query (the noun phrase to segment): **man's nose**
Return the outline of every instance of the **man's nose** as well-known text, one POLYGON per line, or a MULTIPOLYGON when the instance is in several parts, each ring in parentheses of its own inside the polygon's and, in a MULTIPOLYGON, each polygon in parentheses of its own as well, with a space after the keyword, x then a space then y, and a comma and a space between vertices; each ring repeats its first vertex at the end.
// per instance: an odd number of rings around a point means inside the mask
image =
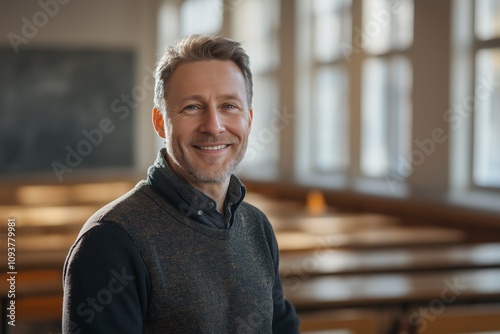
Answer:
POLYGON ((225 130, 223 123, 223 117, 216 106, 209 106, 206 110, 200 127, 200 131, 207 133, 211 135, 217 135, 221 133, 225 130))

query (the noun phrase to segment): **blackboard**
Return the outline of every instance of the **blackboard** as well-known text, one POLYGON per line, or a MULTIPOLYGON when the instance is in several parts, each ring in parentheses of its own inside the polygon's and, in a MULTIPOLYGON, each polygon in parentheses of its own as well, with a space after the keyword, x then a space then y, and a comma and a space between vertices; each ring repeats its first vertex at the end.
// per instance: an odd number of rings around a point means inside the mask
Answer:
POLYGON ((0 49, 0 176, 40 173, 44 175, 54 175, 55 180, 64 181, 64 177, 70 173, 74 175, 80 170, 98 170, 104 168, 126 168, 133 166, 133 125, 135 102, 131 96, 134 79, 133 73, 135 57, 131 50, 73 50, 51 49, 24 49, 16 54, 10 49, 0 49))

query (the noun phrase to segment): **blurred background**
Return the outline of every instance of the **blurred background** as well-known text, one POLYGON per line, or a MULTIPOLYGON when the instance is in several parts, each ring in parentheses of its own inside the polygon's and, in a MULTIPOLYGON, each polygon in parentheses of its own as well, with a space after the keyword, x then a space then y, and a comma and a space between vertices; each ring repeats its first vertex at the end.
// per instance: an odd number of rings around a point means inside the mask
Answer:
MULTIPOLYGON (((237 173, 249 190, 248 200, 261 208, 273 223, 282 252, 282 271, 285 290, 303 317, 303 332, 354 333, 428 332, 437 333, 500 331, 500 51, 500 0, 106 0, 53 0, 25 1, 4 0, 0 1, 0 204, 2 259, 7 259, 8 217, 15 220, 17 235, 17 327, 7 325, 8 285, 2 285, 2 331, 12 333, 57 333, 60 329, 61 277, 62 263, 82 224, 96 209, 129 190, 144 177, 162 143, 151 126, 155 64, 168 45, 191 33, 220 34, 240 41, 250 55, 254 81, 254 120, 248 151, 237 173), (446 282, 460 282, 467 289, 453 291, 446 282)), ((2 260, 2 284, 6 283, 7 261, 2 260)))

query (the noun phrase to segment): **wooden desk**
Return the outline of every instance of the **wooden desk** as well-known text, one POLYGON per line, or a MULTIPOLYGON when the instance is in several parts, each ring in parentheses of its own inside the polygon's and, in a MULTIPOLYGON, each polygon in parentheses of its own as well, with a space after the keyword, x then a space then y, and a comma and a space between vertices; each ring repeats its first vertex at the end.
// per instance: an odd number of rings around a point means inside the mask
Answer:
POLYGON ((16 235, 16 254, 25 253, 47 251, 69 250, 69 249, 76 239, 78 232, 77 230, 75 233, 57 233, 33 235, 16 235))
MULTIPOLYGON (((61 270, 52 269, 48 270, 28 270, 20 272, 16 275, 16 299, 27 297, 53 295, 62 295, 62 267, 61 270)), ((4 299, 7 295, 9 287, 5 284, 0 285, 0 294, 4 299)), ((5 273, 2 273, 1 278, 2 282, 6 282, 6 279, 10 276, 5 273)))
MULTIPOLYGON (((15 283, 16 285, 15 295, 17 323, 27 320, 27 316, 31 317, 35 314, 43 315, 54 314, 59 315, 62 309, 62 296, 63 292, 62 285, 62 274, 61 270, 31 270, 27 271, 18 272, 15 283), (38 300, 38 306, 44 307, 36 312, 36 304, 34 308, 32 302, 38 300)), ((1 309, 0 313, 1 319, 1 332, 6 333, 9 328, 7 324, 8 319, 7 316, 8 297, 9 287, 7 283, 0 285, 1 309)), ((1 281, 5 283, 9 276, 4 271, 0 276, 1 281)))
POLYGON ((421 310, 417 308, 410 310, 402 322, 409 325, 408 331, 414 333, 432 334, 453 333, 487 334, 500 333, 500 303, 492 303, 488 304, 479 304, 452 306, 440 309, 439 312, 425 313, 421 310))
POLYGON ((333 248, 362 248, 366 249, 371 248, 410 247, 459 243, 465 240, 465 235, 462 231, 450 228, 430 227, 418 227, 388 226, 375 229, 368 229, 355 232, 343 233, 319 234, 315 234, 303 232, 276 232, 276 237, 281 252, 302 251, 310 251, 333 248))
POLYGON ((410 271, 463 269, 476 268, 500 267, 500 243, 489 243, 485 244, 465 245, 448 245, 425 248, 413 248, 373 250, 351 250, 333 249, 312 251, 296 253, 284 252, 280 258, 280 271, 283 277, 297 276, 302 277, 308 276, 333 274, 337 275, 344 274, 378 273, 391 272, 405 272, 410 271))
POLYGON ((389 327, 395 316, 394 310, 341 309, 331 310, 309 312, 304 312, 299 314, 300 320, 300 325, 301 333, 305 334, 338 333, 359 333, 370 334, 387 333, 389 327))
POLYGON ((71 205, 87 203, 106 203, 113 200, 131 190, 135 185, 137 181, 113 181, 111 182, 80 183, 52 185, 54 184, 36 184, 32 185, 20 184, 10 184, 2 185, 2 190, 0 193, 0 203, 6 205, 36 205, 41 206, 64 205, 71 205))
POLYGON ((98 205, 84 205, 62 206, 26 206, 13 205, 9 206, 1 206, 0 209, 5 213, 7 217, 14 217, 16 220, 16 230, 20 235, 33 234, 43 232, 59 231, 63 230, 80 229, 90 216, 102 206, 98 205))
MULTIPOLYGON (((248 193, 245 197, 245 201, 253 205, 266 214, 269 219, 276 217, 280 218, 287 217, 293 218, 298 217, 311 217, 310 213, 305 202, 290 200, 277 199, 268 197, 254 193, 248 193)), ((323 214, 327 216, 337 212, 336 208, 325 207, 323 214)))
MULTIPOLYGON (((70 233, 27 235, 16 234, 16 270, 21 271, 36 269, 62 269, 66 256, 70 248, 76 239, 78 231, 74 231, 70 233)), ((7 259, 7 247, 0 248, 0 257, 7 259)), ((7 272, 7 261, 2 261, 0 265, 1 272, 7 272)), ((4 239, 0 245, 5 245, 4 239)))
POLYGON ((491 301, 500 299, 500 269, 495 269, 482 269, 402 274, 384 274, 333 276, 320 276, 303 279, 292 277, 283 281, 284 292, 287 297, 295 306, 299 310, 327 309, 332 308, 403 305, 418 303, 429 303, 435 299, 454 304, 467 301, 491 301))
POLYGON ((341 233, 356 232, 368 229, 376 229, 391 226, 402 225, 402 220, 395 217, 377 214, 368 214, 338 213, 316 217, 291 217, 287 218, 279 217, 271 217, 269 218, 275 232, 290 232, 294 231, 301 232, 306 232, 312 234, 326 234, 341 233))

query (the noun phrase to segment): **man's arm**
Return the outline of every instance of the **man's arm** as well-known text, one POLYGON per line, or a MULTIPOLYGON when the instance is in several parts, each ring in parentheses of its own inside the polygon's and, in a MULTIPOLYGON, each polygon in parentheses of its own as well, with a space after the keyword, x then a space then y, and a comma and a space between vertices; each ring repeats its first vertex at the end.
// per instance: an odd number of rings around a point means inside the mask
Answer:
POLYGON ((272 239, 272 252, 275 269, 275 281, 273 289, 274 314, 273 317, 273 333, 291 334, 300 333, 299 327, 300 321, 292 304, 285 298, 282 287, 282 283, 279 271, 279 252, 277 242, 273 232, 272 239))
POLYGON ((116 224, 106 222, 92 228, 81 237, 72 248, 66 260, 64 270, 63 333, 142 333, 142 322, 146 313, 150 292, 150 282, 148 272, 143 260, 128 234, 116 224))

